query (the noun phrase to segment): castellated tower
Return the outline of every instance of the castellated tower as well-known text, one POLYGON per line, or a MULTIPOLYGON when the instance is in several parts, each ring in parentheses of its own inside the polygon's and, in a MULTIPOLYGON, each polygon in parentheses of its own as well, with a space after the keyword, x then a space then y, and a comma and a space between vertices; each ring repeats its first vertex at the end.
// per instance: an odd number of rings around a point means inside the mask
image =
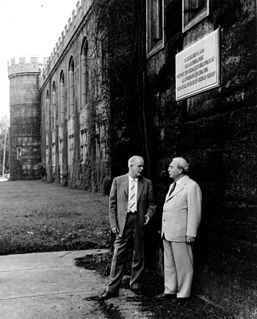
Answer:
POLYGON ((39 79, 40 71, 43 65, 39 64, 37 57, 31 57, 29 62, 27 62, 25 57, 20 57, 18 63, 13 58, 8 67, 8 76, 10 80, 10 178, 18 180, 31 179, 35 179, 39 177, 38 175, 37 164, 41 162, 40 139, 40 104, 39 79))

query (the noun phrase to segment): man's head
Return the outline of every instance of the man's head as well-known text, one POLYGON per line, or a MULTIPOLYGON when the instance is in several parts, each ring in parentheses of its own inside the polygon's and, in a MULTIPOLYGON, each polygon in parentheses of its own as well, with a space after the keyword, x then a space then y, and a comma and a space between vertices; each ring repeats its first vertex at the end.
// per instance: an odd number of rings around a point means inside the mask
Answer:
POLYGON ((129 175, 133 178, 135 178, 140 177, 144 167, 144 161, 142 157, 140 156, 132 156, 128 161, 129 175))
POLYGON ((189 170, 189 163, 182 157, 174 157, 168 168, 168 170, 170 177, 176 181, 181 177, 188 174, 189 170))

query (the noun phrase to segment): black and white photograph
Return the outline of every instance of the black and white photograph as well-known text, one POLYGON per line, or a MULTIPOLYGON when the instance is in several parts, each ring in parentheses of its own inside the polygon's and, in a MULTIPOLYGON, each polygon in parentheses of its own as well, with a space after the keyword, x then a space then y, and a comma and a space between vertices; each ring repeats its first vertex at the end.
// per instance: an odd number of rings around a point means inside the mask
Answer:
POLYGON ((0 319, 257 319, 257 0, 0 0, 0 35, 1 39, 0 64, 1 103, 0 108, 0 319))

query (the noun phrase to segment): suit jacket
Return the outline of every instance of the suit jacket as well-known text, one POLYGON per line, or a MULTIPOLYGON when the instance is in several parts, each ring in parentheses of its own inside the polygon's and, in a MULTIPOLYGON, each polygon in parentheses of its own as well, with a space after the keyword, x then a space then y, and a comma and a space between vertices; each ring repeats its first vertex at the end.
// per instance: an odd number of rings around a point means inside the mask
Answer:
MULTIPOLYGON (((116 227, 120 230, 118 236, 122 237, 125 224, 128 207, 128 174, 117 177, 113 180, 109 198, 109 216, 110 220, 111 228, 116 227)), ((148 179, 143 177, 139 177, 138 180, 137 205, 137 217, 138 215, 137 224, 138 232, 139 236, 143 236, 144 232, 144 228, 145 216, 147 214, 151 217, 154 215, 156 207, 154 203, 153 196, 153 191, 152 182, 148 179)))
MULTIPOLYGON (((162 228, 161 235, 165 234, 165 239, 171 241, 184 242, 187 234, 189 236, 196 237, 198 228, 201 218, 201 206, 202 196, 200 188, 198 184, 187 176, 184 176, 171 195, 169 195, 169 191, 166 196, 165 201, 163 208, 162 224, 162 228)), ((171 184, 170 189, 172 188, 173 184, 171 184)))

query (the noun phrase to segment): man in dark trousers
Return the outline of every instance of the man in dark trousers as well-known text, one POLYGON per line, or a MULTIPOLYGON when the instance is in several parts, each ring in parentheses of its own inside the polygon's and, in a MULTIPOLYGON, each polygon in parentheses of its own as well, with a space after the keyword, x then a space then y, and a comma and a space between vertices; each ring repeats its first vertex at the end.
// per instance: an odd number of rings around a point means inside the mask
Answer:
POLYGON ((114 178, 110 192, 109 203, 109 214, 111 229, 116 236, 110 274, 110 282, 107 288, 100 296, 100 300, 104 300, 118 295, 128 256, 131 245, 133 250, 130 285, 130 289, 137 294, 142 294, 142 284, 144 265, 144 226, 149 222, 150 218, 154 215, 156 207, 153 200, 153 191, 152 182, 141 175, 144 167, 144 161, 142 157, 138 156, 134 156, 129 159, 128 165, 129 170, 127 174, 114 178))

